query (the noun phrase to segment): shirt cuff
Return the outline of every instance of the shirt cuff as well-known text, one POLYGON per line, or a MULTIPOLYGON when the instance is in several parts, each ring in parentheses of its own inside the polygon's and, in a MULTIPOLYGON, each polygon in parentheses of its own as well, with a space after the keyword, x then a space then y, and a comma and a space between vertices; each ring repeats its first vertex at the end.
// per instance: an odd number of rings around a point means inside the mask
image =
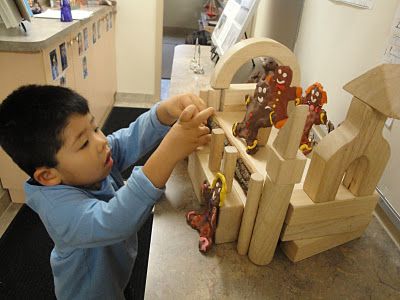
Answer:
POLYGON ((152 183, 142 171, 142 167, 136 166, 133 170, 131 175, 127 181, 127 184, 133 189, 139 189, 143 195, 147 195, 154 203, 162 196, 165 191, 165 188, 160 189, 154 186, 152 183))
POLYGON ((157 109, 160 104, 160 102, 159 102, 152 106, 152 107, 150 110, 150 116, 152 125, 156 128, 161 132, 163 133, 167 133, 171 127, 172 126, 165 125, 161 123, 157 116, 157 109))

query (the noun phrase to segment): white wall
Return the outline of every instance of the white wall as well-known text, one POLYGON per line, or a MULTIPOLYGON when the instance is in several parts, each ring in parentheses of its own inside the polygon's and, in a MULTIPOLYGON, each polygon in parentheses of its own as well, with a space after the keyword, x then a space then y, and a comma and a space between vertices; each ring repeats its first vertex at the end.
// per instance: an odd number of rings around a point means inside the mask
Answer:
POLYGON ((336 125, 344 120, 352 96, 342 89, 344 84, 382 62, 384 51, 397 5, 400 0, 375 0, 373 10, 362 9, 328 0, 305 0, 297 42, 295 48, 295 53, 299 61, 302 75, 302 84, 304 88, 316 81, 320 81, 328 93, 328 104, 326 108, 328 112, 328 116, 336 125))
POLYGON ((260 0, 258 8, 256 12, 254 28, 254 37, 267 37, 275 40, 283 44, 293 51, 300 21, 302 8, 304 0, 260 0))
POLYGON ((116 62, 117 70, 117 92, 122 93, 144 94, 153 95, 155 92, 155 72, 156 68, 155 64, 156 50, 156 4, 157 0, 137 1, 132 1, 125 0, 121 1, 117 1, 116 30, 116 54, 117 58, 116 62))
MULTIPOLYGON (((342 89, 343 85, 373 67, 382 63, 384 53, 396 9, 400 4, 400 0, 375 0, 373 10, 356 8, 351 6, 336 3, 329 0, 305 0, 298 38, 295 48, 295 52, 300 64, 302 76, 302 85, 304 89, 315 81, 320 81, 328 92, 328 103, 326 107, 329 119, 336 125, 344 120, 352 96, 342 89)), ((378 186, 394 208, 400 214, 400 158, 398 154, 400 150, 400 125, 396 120, 391 130, 384 128, 384 135, 388 140, 391 146, 391 157, 381 180, 378 186)))
POLYGON ((204 0, 164 0, 164 26, 168 27, 172 27, 189 28, 198 29, 198 21, 200 17, 200 13, 205 2, 204 0))

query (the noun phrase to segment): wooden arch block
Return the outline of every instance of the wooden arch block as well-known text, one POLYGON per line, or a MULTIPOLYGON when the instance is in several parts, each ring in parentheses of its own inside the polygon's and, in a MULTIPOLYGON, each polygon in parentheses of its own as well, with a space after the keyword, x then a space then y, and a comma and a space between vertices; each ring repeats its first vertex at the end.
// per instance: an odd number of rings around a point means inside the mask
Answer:
POLYGON ((249 39, 243 40, 231 47, 220 59, 217 64, 211 77, 210 83, 212 88, 217 89, 228 89, 233 77, 242 65, 253 58, 267 56, 274 58, 279 64, 290 66, 293 72, 292 86, 296 86, 300 85, 300 69, 296 58, 293 52, 288 48, 279 42, 266 38, 251 38, 249 39))

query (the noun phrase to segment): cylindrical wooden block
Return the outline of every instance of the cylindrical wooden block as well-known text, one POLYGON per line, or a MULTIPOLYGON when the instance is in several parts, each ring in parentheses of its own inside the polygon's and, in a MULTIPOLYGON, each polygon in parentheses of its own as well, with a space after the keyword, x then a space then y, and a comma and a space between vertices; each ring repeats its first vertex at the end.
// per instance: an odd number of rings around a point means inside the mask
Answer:
POLYGON ((224 143, 225 135, 223 129, 220 128, 212 129, 210 146, 209 163, 209 169, 214 172, 219 172, 220 168, 222 157, 224 150, 224 143))
POLYGON ((225 177, 226 181, 227 188, 227 192, 230 192, 232 188, 232 185, 235 171, 237 158, 238 156, 238 150, 233 146, 226 146, 224 149, 224 156, 223 169, 222 171, 225 177))
POLYGON ((267 142, 271 132, 272 128, 273 127, 270 127, 266 128, 259 128, 257 136, 258 144, 260 146, 265 146, 267 142))
POLYGON ((240 230, 238 240, 237 246, 237 250, 240 255, 245 255, 247 254, 250 243, 254 225, 257 214, 258 207, 263 185, 264 183, 264 179, 262 175, 258 173, 252 173, 249 183, 247 197, 242 218, 240 230))
POLYGON ((263 191, 260 200, 255 223, 248 252, 249 259, 254 263, 258 265, 267 265, 272 260, 287 211, 294 184, 282 185, 272 183, 268 176, 265 181, 263 191))

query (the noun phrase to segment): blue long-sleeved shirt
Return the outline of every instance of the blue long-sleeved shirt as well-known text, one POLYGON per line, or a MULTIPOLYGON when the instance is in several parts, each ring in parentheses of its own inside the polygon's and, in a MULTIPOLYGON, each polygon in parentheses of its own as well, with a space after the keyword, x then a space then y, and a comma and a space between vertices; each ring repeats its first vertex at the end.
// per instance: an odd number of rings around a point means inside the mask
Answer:
POLYGON ((58 299, 124 299, 123 291, 127 284, 132 270, 137 253, 137 231, 149 215, 152 207, 162 194, 164 190, 154 187, 139 167, 135 167, 124 187, 120 172, 136 161, 144 154, 153 148, 167 132, 169 127, 161 124, 156 115, 156 105, 151 110, 142 115, 127 128, 119 130, 107 137, 111 148, 114 164, 110 175, 102 181, 100 190, 89 190, 66 185, 46 186, 35 185, 31 179, 25 184, 26 204, 38 213, 55 245, 51 253, 50 261, 54 278, 55 292, 58 299))

